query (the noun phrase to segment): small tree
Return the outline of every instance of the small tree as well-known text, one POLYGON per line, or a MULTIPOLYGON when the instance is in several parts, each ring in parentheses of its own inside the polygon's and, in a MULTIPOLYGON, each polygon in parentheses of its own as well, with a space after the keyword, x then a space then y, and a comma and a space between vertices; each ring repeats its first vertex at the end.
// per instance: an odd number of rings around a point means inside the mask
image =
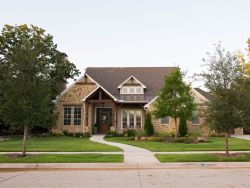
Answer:
POLYGON ((219 132, 223 132, 225 136, 225 152, 227 156, 229 155, 228 140, 230 133, 234 128, 243 127, 249 122, 249 107, 250 103, 249 86, 247 79, 244 68, 239 61, 235 53, 232 53, 222 48, 220 44, 217 44, 215 50, 213 54, 208 53, 208 59, 204 59, 205 64, 208 68, 208 70, 199 74, 205 83, 205 86, 209 89, 213 96, 213 100, 209 103, 208 102, 207 116, 206 118, 211 128, 219 132))
POLYGON ((145 134, 148 136, 152 136, 154 133, 154 128, 152 122, 151 114, 149 113, 147 113, 146 116, 144 128, 145 130, 145 134))
POLYGON ((186 120, 184 117, 180 117, 179 126, 179 134, 181 137, 186 136, 188 132, 186 120))
POLYGON ((186 84, 183 80, 183 75, 180 70, 179 68, 178 68, 167 76, 166 76, 164 85, 157 97, 156 102, 154 105, 155 107, 154 115, 158 118, 169 116, 173 117, 175 120, 175 138, 177 138, 178 134, 177 119, 181 117, 182 117, 186 119, 193 117, 193 113, 196 109, 196 104, 195 106, 194 100, 190 92, 190 86, 186 84))
POLYGON ((31 127, 36 125, 43 126, 51 126, 53 105, 52 101, 58 93, 58 83, 64 81, 68 78, 72 78, 79 73, 74 64, 66 60, 65 59, 65 55, 57 50, 57 46, 53 42, 53 37, 45 33, 45 30, 32 25, 29 27, 26 25, 15 26, 5 25, 0 34, 0 116, 3 121, 14 128, 19 128, 23 129, 23 155, 26 155, 26 143, 28 132, 31 127))

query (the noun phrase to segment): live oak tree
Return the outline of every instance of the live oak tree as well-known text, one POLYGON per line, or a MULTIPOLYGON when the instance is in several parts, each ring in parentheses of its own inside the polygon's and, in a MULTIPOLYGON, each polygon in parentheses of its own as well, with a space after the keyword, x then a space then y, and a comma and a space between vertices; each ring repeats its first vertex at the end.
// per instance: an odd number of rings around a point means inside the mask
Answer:
POLYGON ((65 82, 67 78, 72 78, 80 73, 78 72, 74 64, 65 59, 65 55, 57 50, 57 46, 53 41, 53 37, 45 32, 46 31, 33 25, 29 26, 25 25, 16 26, 5 25, 1 31, 0 36, 0 93, 1 97, 0 102, 0 116, 3 121, 10 126, 23 129, 23 155, 26 155, 26 142, 29 129, 33 126, 51 126, 53 105, 52 101, 58 93, 58 83, 65 82))
POLYGON ((183 74, 180 70, 179 68, 174 71, 165 77, 165 80, 163 88, 161 90, 158 95, 154 106, 155 108, 154 114, 156 118, 160 118, 168 116, 173 117, 175 120, 175 137, 177 138, 178 134, 177 119, 181 117, 185 119, 188 119, 192 117, 195 110, 196 110, 196 106, 194 102, 194 100, 191 94, 191 90, 190 86, 183 81, 183 74))
POLYGON ((243 127, 249 124, 249 107, 250 103, 249 86, 249 79, 245 72, 244 68, 240 63, 235 53, 232 53, 222 48, 221 44, 215 45, 215 52, 212 54, 208 52, 208 58, 203 60, 208 69, 199 74, 204 82, 207 89, 212 93, 213 99, 208 104, 206 119, 213 130, 224 133, 225 137, 225 152, 227 156, 229 155, 228 140, 230 133, 234 128, 243 127))

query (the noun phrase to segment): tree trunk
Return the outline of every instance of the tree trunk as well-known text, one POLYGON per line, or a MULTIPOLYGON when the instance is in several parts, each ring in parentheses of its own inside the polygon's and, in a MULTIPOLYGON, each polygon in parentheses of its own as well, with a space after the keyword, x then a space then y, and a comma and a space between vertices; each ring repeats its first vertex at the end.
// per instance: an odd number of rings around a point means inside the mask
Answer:
POLYGON ((177 124, 177 119, 175 117, 175 139, 176 139, 178 135, 177 124))
POLYGON ((28 131, 28 128, 25 124, 24 128, 23 141, 23 148, 22 155, 25 156, 26 156, 26 143, 28 131))
POLYGON ((227 131, 225 134, 225 155, 228 156, 229 156, 229 152, 228 141, 229 134, 227 131))

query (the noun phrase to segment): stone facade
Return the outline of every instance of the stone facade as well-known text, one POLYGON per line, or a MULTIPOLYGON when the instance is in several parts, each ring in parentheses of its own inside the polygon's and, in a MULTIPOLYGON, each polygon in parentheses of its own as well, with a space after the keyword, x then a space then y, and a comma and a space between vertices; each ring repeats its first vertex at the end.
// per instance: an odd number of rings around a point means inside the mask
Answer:
MULTIPOLYGON (((197 104, 199 119, 199 124, 193 124, 192 121, 187 121, 187 125, 189 133, 190 132, 200 132, 203 134, 209 134, 210 132, 210 130, 208 126, 205 121, 204 117, 204 113, 205 107, 206 109, 205 102, 208 100, 194 90, 192 90, 192 94, 194 98, 194 102, 197 104)), ((161 123, 161 119, 158 119, 153 116, 152 117, 152 121, 154 128, 156 132, 162 132, 175 133, 175 122, 174 118, 170 117, 169 118, 169 123, 167 124, 163 124, 161 123)), ((154 105, 154 101, 148 105, 147 112, 153 113, 152 112, 155 110, 154 105)), ((179 119, 177 119, 177 129, 179 124, 179 119)))
MULTIPOLYGON (((55 123, 53 129, 51 130, 55 133, 61 133, 64 131, 62 130, 67 130, 69 132, 79 132, 83 133, 84 132, 88 132, 89 128, 84 125, 84 118, 85 116, 84 111, 85 113, 83 98, 93 91, 97 86, 96 85, 96 84, 86 77, 84 77, 79 80, 71 87, 59 96, 55 105, 54 108, 55 123), (73 125, 73 120, 71 120, 71 124, 69 125, 64 125, 64 106, 68 106, 72 107, 77 106, 81 107, 81 125, 73 125)), ((71 110, 71 117, 74 117, 73 110, 71 110)), ((91 115, 91 111, 90 109, 89 115, 91 115)))

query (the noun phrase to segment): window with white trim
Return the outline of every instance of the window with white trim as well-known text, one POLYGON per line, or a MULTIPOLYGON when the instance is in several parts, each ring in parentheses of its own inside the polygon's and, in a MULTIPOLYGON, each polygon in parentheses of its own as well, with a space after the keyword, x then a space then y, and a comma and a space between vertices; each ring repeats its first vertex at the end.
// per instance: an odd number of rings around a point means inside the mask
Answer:
POLYGON ((169 124, 169 117, 167 116, 168 117, 164 117, 160 119, 161 123, 161 124, 165 125, 169 124))
POLYGON ((74 109, 74 125, 81 125, 81 107, 79 106, 75 106, 74 109))
POLYGON ((120 89, 120 94, 143 94, 144 91, 142 87, 140 86, 125 86, 120 89))
POLYGON ((192 124, 195 125, 200 125, 200 120, 198 111, 195 111, 194 114, 194 116, 192 120, 192 124))
POLYGON ((141 110, 125 109, 123 110, 122 111, 122 126, 123 130, 125 128, 133 129, 137 128, 141 128, 142 126, 142 112, 141 110))
POLYGON ((71 106, 64 106, 64 125, 71 125, 71 106))

